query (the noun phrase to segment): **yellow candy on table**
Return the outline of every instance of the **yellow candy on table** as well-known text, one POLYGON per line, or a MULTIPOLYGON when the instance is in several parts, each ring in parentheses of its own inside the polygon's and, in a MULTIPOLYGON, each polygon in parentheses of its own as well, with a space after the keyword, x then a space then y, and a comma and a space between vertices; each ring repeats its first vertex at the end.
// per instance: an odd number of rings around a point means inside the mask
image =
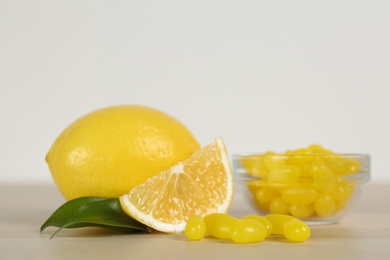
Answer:
POLYGON ((272 214, 289 214, 290 204, 288 203, 280 197, 275 197, 270 203, 269 209, 272 214))
POLYGON ((230 239, 230 230, 233 225, 239 220, 229 215, 226 216, 218 217, 213 220, 211 225, 206 222, 207 229, 207 233, 208 233, 217 238, 224 239, 230 239))
POLYGON ((310 237, 311 232, 310 229, 307 224, 300 220, 296 219, 293 219, 286 222, 283 228, 283 233, 286 238, 291 241, 296 242, 302 242, 306 240, 310 237))
POLYGON ((225 213, 213 213, 204 217, 204 219, 206 226, 206 233, 211 234, 212 231, 211 231, 213 227, 215 222, 219 220, 219 219, 224 217, 228 217, 229 215, 225 213))
POLYGON ((336 211, 336 202, 332 196, 328 194, 322 194, 316 201, 314 204, 314 209, 316 214, 320 217, 328 217, 333 215, 336 211))
POLYGON ((268 221, 265 217, 257 215, 248 215, 242 218, 243 219, 252 219, 258 221, 264 225, 266 227, 267 231, 267 237, 271 235, 272 233, 273 227, 269 220, 268 221))
POLYGON ((283 235, 283 228, 285 223, 290 220, 295 219, 294 217, 288 215, 280 214, 269 214, 264 217, 272 224, 273 228, 272 233, 274 235, 283 235))
POLYGON ((206 225, 204 220, 201 216, 195 215, 188 220, 188 221, 185 227, 185 234, 188 239, 196 241, 199 240, 203 238, 206 232, 206 225))
POLYGON ((268 232, 266 228, 263 224, 256 220, 250 219, 241 219, 233 224, 230 229, 230 234, 229 236, 234 242, 239 243, 252 243, 259 242, 263 240, 267 237, 268 232))

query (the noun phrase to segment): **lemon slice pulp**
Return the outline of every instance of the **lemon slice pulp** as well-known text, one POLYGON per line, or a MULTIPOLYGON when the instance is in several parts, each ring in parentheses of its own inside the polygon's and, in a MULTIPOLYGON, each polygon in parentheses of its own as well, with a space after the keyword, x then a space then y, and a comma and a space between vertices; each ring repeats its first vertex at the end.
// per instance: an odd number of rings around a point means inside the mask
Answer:
POLYGON ((194 215, 199 215, 203 217, 212 213, 227 213, 230 208, 233 198, 233 177, 228 155, 223 140, 219 136, 213 142, 196 152, 187 159, 160 173, 148 179, 143 183, 135 187, 128 193, 120 197, 120 202, 123 210, 131 217, 148 226, 160 231, 170 233, 179 233, 184 231, 185 225, 189 218, 194 215))

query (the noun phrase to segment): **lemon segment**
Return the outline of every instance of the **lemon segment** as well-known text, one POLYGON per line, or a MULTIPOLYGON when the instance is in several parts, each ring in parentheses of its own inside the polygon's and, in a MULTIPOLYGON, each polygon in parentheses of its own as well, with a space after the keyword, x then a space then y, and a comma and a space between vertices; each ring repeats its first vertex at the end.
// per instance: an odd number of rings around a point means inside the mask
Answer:
POLYGON ((222 138, 217 138, 212 143, 197 151, 187 159, 160 173, 148 179, 143 183, 135 187, 128 193, 120 197, 120 201, 122 208, 129 216, 150 227, 163 232, 172 233, 179 233, 184 231, 186 223, 191 216, 198 215, 202 217, 214 213, 227 213, 230 208, 233 198, 233 176, 227 152, 222 138))

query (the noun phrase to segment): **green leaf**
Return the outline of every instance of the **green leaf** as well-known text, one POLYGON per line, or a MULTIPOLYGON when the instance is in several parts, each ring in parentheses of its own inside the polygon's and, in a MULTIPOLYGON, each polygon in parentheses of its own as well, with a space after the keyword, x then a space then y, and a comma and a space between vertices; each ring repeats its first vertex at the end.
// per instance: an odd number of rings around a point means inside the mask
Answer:
POLYGON ((131 233, 145 231, 150 231, 150 229, 144 225, 133 219, 123 212, 118 198, 85 197, 75 199, 67 202, 57 209, 41 227, 41 232, 47 227, 51 226, 60 227, 51 237, 53 237, 64 228, 96 227, 104 228, 113 231, 123 233, 131 233))
POLYGON ((88 203, 94 201, 105 200, 105 198, 97 197, 82 197, 67 202, 57 209, 41 227, 40 230, 41 232, 46 228, 50 226, 60 227, 66 223, 77 211, 79 208, 88 203))

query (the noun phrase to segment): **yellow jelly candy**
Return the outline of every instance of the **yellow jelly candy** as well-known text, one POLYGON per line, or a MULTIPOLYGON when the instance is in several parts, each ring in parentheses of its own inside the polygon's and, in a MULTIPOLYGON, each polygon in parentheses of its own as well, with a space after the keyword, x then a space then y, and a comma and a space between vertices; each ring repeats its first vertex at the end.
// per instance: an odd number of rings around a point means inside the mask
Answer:
POLYGON ((285 165, 285 160, 283 156, 277 155, 269 152, 264 155, 263 154, 262 163, 264 167, 267 171, 271 171, 275 169, 277 169, 284 165, 285 165))
POLYGON ((204 220, 201 216, 195 215, 196 216, 192 216, 188 221, 185 227, 185 235, 191 240, 199 240, 203 238, 206 232, 206 225, 204 220))
POLYGON ((331 194, 334 199, 338 201, 347 201, 351 196, 354 190, 355 189, 351 186, 347 184, 341 184, 337 185, 333 192, 331 194))
POLYGON ((279 194, 275 189, 268 187, 265 187, 258 189, 255 195, 256 200, 260 202, 266 203, 270 203, 275 197, 279 196, 279 194))
POLYGON ((326 163, 331 171, 336 175, 343 175, 347 174, 347 167, 346 162, 344 159, 340 158, 335 158, 337 159, 331 159, 326 161, 326 163))
POLYGON ((346 201, 336 201, 336 211, 339 211, 343 210, 346 206, 347 205, 346 201))
POLYGON ((256 206, 260 209, 264 211, 269 211, 270 203, 268 202, 264 203, 266 202, 259 201, 255 198, 254 197, 254 202, 256 206))
POLYGON ((312 164, 311 164, 309 169, 310 173, 314 180, 321 179, 319 180, 326 179, 335 179, 335 177, 333 173, 327 165, 326 163, 320 162, 316 162, 312 164))
POLYGON ((302 242, 306 240, 310 237, 311 232, 309 227, 302 221, 297 219, 293 219, 286 222, 283 228, 283 233, 286 238, 291 241, 296 242, 302 242))
POLYGON ((321 156, 309 155, 308 154, 306 162, 304 164, 296 165, 300 168, 301 172, 300 178, 311 178, 310 169, 311 164, 315 163, 316 162, 323 162, 322 158, 321 156))
POLYGON ((316 214, 320 217, 327 217, 331 216, 335 213, 336 209, 336 203, 334 199, 331 195, 327 194, 322 194, 317 200, 314 204, 314 209, 316 214))
POLYGON ((254 176, 259 177, 263 179, 266 178, 266 171, 263 166, 262 163, 262 155, 247 155, 249 156, 244 156, 241 160, 241 161, 245 168, 248 173, 249 174, 254 176))
POLYGON ((273 227, 272 234, 277 235, 283 235, 283 230, 284 224, 288 221, 292 219, 296 219, 293 217, 288 215, 278 214, 270 214, 265 216, 265 218, 270 222, 273 227))
POLYGON ((312 151, 309 149, 305 148, 301 148, 296 150, 291 153, 288 154, 287 163, 290 165, 294 165, 299 167, 304 165, 311 161, 314 157, 312 151))
POLYGON ((312 184, 314 180, 313 179, 310 174, 310 176, 304 177, 299 178, 298 182, 298 186, 303 187, 303 186, 307 187, 311 187, 312 189, 313 185, 312 184))
POLYGON ((305 164, 304 164, 300 166, 299 167, 301 173, 300 176, 299 180, 304 179, 311 178, 311 176, 309 170, 310 165, 311 164, 307 163, 305 164))
POLYGON ((234 242, 239 243, 250 243, 259 242, 263 240, 267 237, 267 230, 265 226, 263 224, 256 220, 250 219, 243 219, 234 223, 230 229, 230 237, 234 242))
POLYGON ((297 183, 301 173, 300 174, 300 170, 297 166, 291 165, 284 165, 268 173, 268 182, 273 184, 288 185, 297 183))
POLYGON ((301 149, 297 149, 293 151, 293 154, 306 155, 314 153, 309 149, 307 148, 299 148, 301 149))
POLYGON ((275 197, 270 203, 269 209, 272 214, 289 214, 290 204, 280 197, 275 197))
POLYGON ((213 236, 217 238, 224 239, 229 239, 230 237, 230 230, 233 225, 238 221, 238 219, 228 215, 228 216, 223 217, 219 217, 214 220, 212 226, 207 225, 207 232, 211 234, 213 236))
POLYGON ((325 163, 321 162, 316 162, 310 165, 309 171, 314 181, 314 183, 315 187, 321 191, 321 192, 328 193, 332 192, 335 188, 336 178, 334 174, 325 163))
POLYGON ((267 186, 267 182, 263 180, 252 180, 254 181, 249 181, 247 182, 247 186, 250 192, 252 193, 256 193, 256 192, 259 188, 267 186))
POLYGON ((264 225, 266 227, 267 231, 267 237, 271 235, 272 233, 273 227, 269 220, 268 221, 265 217, 257 215, 249 215, 242 218, 243 219, 252 219, 258 221, 264 225))
POLYGON ((308 147, 309 151, 310 150, 314 153, 323 153, 321 154, 334 153, 330 150, 326 149, 320 145, 318 144, 313 144, 308 147))
POLYGON ((294 205, 303 206, 308 205, 314 203, 317 199, 319 197, 319 193, 316 189, 303 187, 293 187, 283 190, 281 193, 282 198, 287 202, 294 205))
POLYGON ((346 174, 350 174, 355 173, 359 171, 360 171, 361 166, 359 161, 355 159, 351 158, 346 158, 345 161, 346 161, 346 165, 347 171, 346 169, 346 174))
POLYGON ((312 204, 308 205, 301 206, 295 205, 291 205, 289 210, 292 216, 299 218, 307 218, 313 215, 314 213, 314 205, 312 204))
POLYGON ((247 182, 248 189, 252 192, 254 198, 254 202, 261 211, 267 211, 273 214, 289 214, 295 217, 302 218, 319 217, 319 218, 331 216, 337 211, 344 209, 347 205, 347 201, 353 196, 355 182, 349 181, 350 177, 346 175, 358 172, 363 167, 358 160, 337 154, 330 150, 318 144, 312 144, 306 148, 302 148, 294 150, 288 150, 283 154, 276 154, 273 152, 268 152, 258 156, 261 163, 261 167, 257 162, 256 167, 267 173, 257 174, 264 176, 261 180, 247 182))
POLYGON ((209 234, 211 234, 211 231, 214 226, 216 221, 221 218, 225 217, 229 217, 229 215, 224 213, 213 213, 204 217, 204 219, 206 226, 206 232, 209 234))
POLYGON ((311 144, 313 145, 309 145, 308 148, 308 149, 314 153, 319 151, 323 149, 324 149, 321 145, 317 144, 311 144))

